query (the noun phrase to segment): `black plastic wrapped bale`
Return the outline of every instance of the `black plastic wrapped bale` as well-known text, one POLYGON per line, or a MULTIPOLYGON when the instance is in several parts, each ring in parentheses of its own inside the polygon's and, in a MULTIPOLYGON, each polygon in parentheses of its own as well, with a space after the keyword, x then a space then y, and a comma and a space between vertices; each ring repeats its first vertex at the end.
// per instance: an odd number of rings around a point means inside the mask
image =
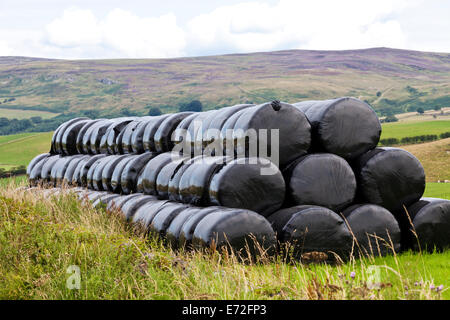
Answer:
POLYGON ((308 120, 304 114, 292 105, 282 102, 274 101, 245 109, 234 125, 233 139, 236 143, 236 147, 238 154, 242 154, 250 152, 250 156, 257 156, 251 153, 252 145, 248 146, 247 137, 251 139, 251 135, 244 134, 254 129, 258 143, 257 148, 258 156, 274 158, 274 154, 278 152, 279 158, 279 163, 274 163, 282 168, 298 157, 305 155, 310 147, 311 141, 311 126, 308 120), (272 134, 277 132, 273 130, 278 130, 278 138, 273 142, 277 143, 272 147, 272 134), (262 130, 267 130, 265 135, 262 130), (262 151, 264 147, 268 151, 262 151))
MULTIPOLYGON (((236 123, 239 118, 246 110, 246 108, 237 111, 228 117, 228 118, 223 124, 221 128, 220 137, 220 142, 222 150, 222 154, 224 155, 228 154, 230 156, 235 156, 235 151, 234 149, 236 144, 233 138, 234 128, 236 123)), ((207 154, 211 154, 220 155, 219 151, 213 149, 215 145, 211 147, 213 148, 207 147, 205 151, 207 154)))
POLYGON ((60 145, 62 153, 66 155, 73 155, 78 153, 77 147, 76 144, 79 131, 84 127, 84 125, 91 121, 92 120, 86 119, 74 123, 69 126, 65 129, 63 134, 62 137, 60 145))
POLYGON ((98 208, 104 206, 105 206, 111 201, 121 196, 117 194, 106 193, 108 194, 103 195, 99 198, 93 202, 93 207, 98 208))
POLYGON ((169 183, 171 178, 182 165, 183 167, 184 161, 188 158, 184 157, 180 157, 176 156, 160 170, 156 179, 156 192, 159 199, 168 199, 168 193, 169 183))
POLYGON ((232 161, 223 167, 212 177, 209 188, 210 203, 214 205, 236 208, 248 209, 259 213, 264 216, 268 215, 279 209, 283 205, 285 194, 285 182, 281 173, 277 167, 267 159, 261 158, 240 158, 232 161))
POLYGON ((137 157, 137 155, 128 155, 128 156, 122 159, 115 167, 112 174, 110 184, 113 192, 119 193, 122 192, 121 185, 121 181, 122 173, 124 169, 128 164, 131 161, 137 157))
POLYGON ((141 171, 148 162, 158 154, 149 152, 147 153, 141 154, 130 160, 126 165, 123 170, 121 174, 121 180, 120 178, 121 188, 123 193, 128 194, 136 191, 137 182, 138 176, 141 171))
POLYGON ((435 248, 440 251, 450 247, 450 201, 437 198, 423 198, 407 208, 413 227, 410 225, 403 228, 403 232, 408 233, 409 242, 415 250, 426 250, 432 252, 435 248), (413 234, 410 230, 414 230, 417 235, 417 239, 413 234))
POLYGON ((155 121, 154 117, 143 117, 140 122, 135 129, 132 134, 130 142, 131 142, 131 147, 132 153, 134 153, 139 154, 144 152, 145 150, 143 144, 143 137, 145 130, 145 129, 149 123, 150 122, 155 121))
POLYGON ((109 119, 96 119, 99 121, 97 121, 87 129, 82 138, 82 149, 85 154, 94 154, 91 144, 91 137, 93 134, 95 139, 96 133, 98 130, 96 129, 102 126, 106 124, 104 123, 109 123, 109 119))
POLYGON ((67 157, 62 157, 56 161, 52 166, 49 177, 49 185, 53 187, 56 187, 56 174, 59 169, 69 158, 67 157))
POLYGON ((384 207, 390 211, 393 212, 403 209, 403 205, 407 206, 419 200, 423 195, 425 188, 425 175, 424 170, 419 160, 410 153, 405 150, 396 148, 376 148, 362 155, 356 162, 354 167, 356 176, 358 183, 358 190, 359 196, 366 202, 376 204, 384 207))
POLYGON ((356 239, 357 243, 354 247, 358 253, 364 256, 372 256, 385 255, 390 253, 399 252, 400 248, 401 236, 400 228, 398 223, 394 216, 386 209, 380 206, 372 204, 357 204, 349 207, 342 212, 345 219, 352 234, 356 239))
POLYGON ((83 140, 86 133, 91 127, 100 121, 104 120, 102 119, 94 119, 96 120, 91 120, 87 121, 79 131, 76 140, 76 148, 78 153, 81 154, 86 154, 89 152, 86 150, 84 150, 83 140))
POLYGON ((154 135, 154 143, 156 152, 166 152, 171 151, 174 145, 172 138, 172 134, 182 120, 193 113, 191 112, 179 112, 181 113, 176 113, 169 116, 163 120, 156 131, 154 135))
POLYGON ((107 157, 111 159, 110 160, 105 166, 102 171, 102 182, 103 190, 111 191, 111 193, 114 189, 111 184, 111 182, 112 176, 116 167, 121 161, 127 157, 127 155, 113 155, 115 156, 107 157))
MULTIPOLYGON (((195 211, 192 215, 188 217, 181 227, 178 238, 178 248, 186 248, 190 249, 192 244, 192 240, 195 229, 199 222, 207 215, 219 210, 226 210, 226 208, 215 206, 203 208, 196 207, 192 207, 200 210, 195 211)), ((228 209, 231 210, 233 209, 228 209)))
POLYGON ((292 252, 294 259, 301 259, 303 254, 314 252, 324 252, 327 256, 326 260, 332 262, 336 261, 335 253, 343 260, 347 258, 352 246, 352 237, 343 219, 336 213, 325 207, 306 205, 301 205, 280 210, 269 216, 268 219, 277 234, 278 240, 283 243, 289 242, 294 247, 292 252))
POLYGON ((200 157, 194 160, 186 169, 183 173, 178 184, 178 188, 179 200, 185 203, 202 206, 211 204, 211 201, 209 195, 209 187, 212 176, 222 168, 226 163, 231 161, 232 159, 221 156, 219 157, 200 157))
POLYGON ((179 244, 179 238, 181 230, 185 222, 195 214, 196 214, 204 208, 197 207, 192 206, 181 211, 171 222, 169 226, 166 231, 166 239, 169 245, 174 249, 178 248, 179 244))
POLYGON ((86 162, 81 166, 79 173, 79 177, 78 179, 80 186, 85 187, 87 187, 88 183, 87 179, 89 170, 98 160, 105 157, 106 155, 101 154, 103 155, 95 155, 88 158, 86 162))
POLYGON ((72 180, 76 169, 80 162, 84 160, 90 156, 85 155, 82 155, 78 156, 74 156, 72 160, 68 165, 64 174, 64 176, 62 180, 62 184, 68 185, 72 185, 72 180))
POLYGON ((29 163, 26 170, 27 177, 29 177, 31 172, 36 164, 40 162, 42 160, 50 156, 50 153, 42 153, 33 158, 29 163))
POLYGON ((132 219, 133 224, 138 228, 147 233, 154 218, 157 213, 167 205, 171 205, 173 203, 166 200, 157 200, 159 201, 149 202, 143 205, 137 209, 132 219))
POLYGON ((100 159, 99 161, 100 161, 95 168, 92 175, 91 180, 91 184, 93 189, 99 191, 104 191, 102 179, 102 174, 105 167, 108 166, 110 162, 114 159, 114 156, 104 156, 106 157, 100 159))
POLYGON ((182 143, 182 146, 178 146, 178 151, 181 153, 185 153, 186 157, 187 156, 191 155, 189 141, 187 141, 191 139, 187 139, 187 135, 189 127, 192 121, 194 121, 198 114, 197 112, 196 112, 192 114, 183 119, 177 126, 177 127, 172 134, 172 140, 176 146, 182 143))
POLYGON ((151 152, 156 152, 155 144, 154 139, 155 134, 159 127, 165 119, 172 115, 170 114, 165 114, 163 115, 157 116, 148 121, 144 131, 143 138, 142 137, 143 143, 144 151, 151 152))
POLYGON ((102 191, 89 191, 87 194, 86 198, 88 201, 93 203, 94 202, 101 197, 106 195, 109 193, 102 191))
POLYGON ((169 152, 160 154, 150 160, 145 166, 139 176, 137 184, 137 191, 140 192, 151 195, 157 195, 157 191, 156 186, 157 177, 162 168, 164 167, 174 159, 176 158, 180 158, 180 155, 173 153, 169 152))
POLYGON ((117 210, 121 212, 121 209, 126 202, 138 197, 142 196, 142 194, 136 193, 135 194, 125 195, 123 195, 111 201, 107 204, 106 210, 110 212, 113 211, 117 210))
POLYGON ((56 155, 54 156, 48 157, 42 167, 40 175, 41 181, 43 184, 47 184, 51 182, 51 171, 56 163, 57 161, 61 159, 61 155, 56 155))
POLYGON ((189 205, 177 203, 173 202, 164 206, 164 208, 161 208, 158 212, 154 217, 150 225, 149 229, 149 233, 159 236, 161 238, 165 238, 166 231, 173 219, 184 210, 190 207, 189 205))
POLYGON ((154 202, 158 199, 154 196, 145 195, 141 194, 140 196, 136 197, 133 198, 125 202, 121 208, 122 213, 127 221, 133 220, 132 219, 136 211, 143 205, 149 202, 154 202))
POLYGON ((292 206, 306 204, 322 206, 326 207, 334 211, 338 212, 353 203, 355 197, 357 184, 355 176, 352 169, 346 160, 338 156, 327 153, 320 153, 303 156, 291 163, 283 172, 287 187, 287 206, 292 206))
POLYGON ((101 150, 100 145, 102 139, 110 125, 114 123, 115 119, 111 120, 105 120, 100 122, 92 127, 92 132, 90 138, 90 149, 93 154, 102 154, 101 150))
MULTIPOLYGON (((54 182, 55 186, 60 186, 68 183, 64 181, 65 174, 72 162, 77 163, 77 160, 83 157, 82 155, 73 155, 75 156, 66 157, 67 159, 65 162, 60 165, 56 171, 55 178, 54 176, 55 181, 54 182)), ((72 166, 69 168, 73 168, 73 166, 72 166)))
POLYGON ((106 131, 104 136, 102 138, 100 145, 100 149, 101 153, 115 154, 119 153, 117 149, 116 142, 117 137, 124 128, 131 122, 136 119, 127 117, 123 118, 116 119, 116 121, 111 124, 106 131))
MULTIPOLYGON (((168 199, 174 201, 175 201, 181 202, 181 198, 179 192, 179 185, 181 178, 184 173, 193 163, 199 157, 194 157, 196 158, 187 158, 182 161, 181 165, 176 168, 173 174, 170 178, 169 180, 168 191, 168 199)), ((201 157, 203 156, 198 156, 201 157)))
POLYGON ((73 173, 71 183, 69 184, 76 186, 80 186, 81 188, 81 180, 80 173, 82 169, 88 160, 90 160, 91 156, 87 155, 84 156, 78 163, 73 173))
POLYGON ((192 243, 194 248, 215 248, 232 249, 239 257, 246 258, 249 256, 257 256, 262 252, 266 252, 271 255, 275 252, 277 243, 275 233, 268 220, 257 213, 245 209, 223 210, 218 210, 207 215, 197 224, 194 233, 192 243))
POLYGON ((53 135, 51 143, 51 152, 49 153, 55 153, 62 154, 63 152, 62 146, 61 141, 62 143, 62 137, 66 129, 67 128, 73 124, 87 119, 89 119, 85 117, 78 117, 80 118, 75 118, 67 121, 65 122, 56 129, 53 135))
POLYGON ((381 124, 374 110, 367 103, 355 98, 344 97, 330 100, 318 101, 305 101, 294 104, 299 110, 303 111, 309 120, 312 126, 313 138, 313 148, 317 151, 327 152, 335 154, 347 159, 353 159, 376 147, 379 141, 381 133, 381 124))
POLYGON ((145 122, 151 118, 152 117, 141 117, 143 118, 138 118, 135 120, 131 122, 125 127, 124 132, 122 138, 122 147, 123 153, 127 154, 131 154, 133 153, 132 142, 132 138, 134 134, 135 131, 138 130, 141 123, 145 122))
POLYGON ((187 130, 186 139, 186 146, 188 146, 192 155, 197 155, 202 154, 202 141, 196 141, 196 137, 198 133, 203 127, 205 121, 209 116, 218 111, 214 110, 203 112, 198 113, 196 117, 192 120, 187 130))
POLYGON ((97 159, 90 167, 86 176, 86 184, 87 188, 94 190, 95 190, 94 186, 93 185, 94 174, 97 167, 101 164, 102 164, 102 160, 103 160, 108 157, 105 154, 105 157, 97 159))

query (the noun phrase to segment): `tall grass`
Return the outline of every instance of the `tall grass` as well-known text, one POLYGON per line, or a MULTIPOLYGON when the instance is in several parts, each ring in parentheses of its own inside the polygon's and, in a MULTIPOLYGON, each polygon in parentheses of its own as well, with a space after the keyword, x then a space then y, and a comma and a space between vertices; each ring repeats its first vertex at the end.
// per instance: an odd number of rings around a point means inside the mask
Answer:
POLYGON ((317 263, 313 259, 303 264, 291 259, 286 255, 270 256, 264 255, 256 261, 249 259, 244 263, 235 255, 214 250, 200 251, 174 251, 155 238, 148 238, 142 233, 124 223, 119 213, 95 209, 88 203, 79 201, 74 193, 68 192, 53 197, 48 190, 36 189, 32 191, 18 188, 15 183, 0 190, 0 298, 17 299, 376 299, 436 299, 447 298, 449 253, 434 254, 408 252, 398 255, 394 252, 387 257, 379 257, 375 254, 363 255, 358 259, 354 254, 348 262, 335 264, 317 263), (81 282, 80 289, 71 289, 66 285, 72 276, 69 267, 74 265, 80 268, 81 282), (445 285, 443 290, 435 290, 441 283, 445 285))

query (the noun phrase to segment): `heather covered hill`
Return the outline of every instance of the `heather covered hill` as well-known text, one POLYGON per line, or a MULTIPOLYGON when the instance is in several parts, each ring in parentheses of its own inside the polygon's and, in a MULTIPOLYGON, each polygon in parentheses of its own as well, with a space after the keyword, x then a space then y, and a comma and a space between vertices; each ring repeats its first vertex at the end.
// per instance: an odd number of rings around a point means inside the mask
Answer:
POLYGON ((450 106, 450 53, 434 53, 382 48, 360 50, 329 51, 293 50, 245 54, 169 59, 71 60, 57 60, 17 57, 0 57, 0 108, 48 111, 56 113, 78 113, 84 110, 99 110, 101 115, 107 115, 125 108, 142 114, 147 112, 149 106, 158 107, 164 112, 176 111, 180 104, 199 99, 207 110, 239 103, 251 102, 255 103, 276 99, 292 102, 310 99, 321 99, 347 95, 357 97, 371 103, 380 115, 414 111, 419 107, 426 109, 450 106))

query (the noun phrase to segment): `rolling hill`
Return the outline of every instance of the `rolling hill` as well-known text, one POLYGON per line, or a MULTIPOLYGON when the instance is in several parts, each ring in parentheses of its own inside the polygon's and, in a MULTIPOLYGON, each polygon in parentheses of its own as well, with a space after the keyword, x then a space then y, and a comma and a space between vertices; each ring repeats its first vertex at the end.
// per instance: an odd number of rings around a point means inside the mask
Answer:
POLYGON ((290 50, 286 51, 170 59, 100 60, 57 60, 17 57, 0 57, 0 108, 19 110, 34 110, 58 113, 97 109, 104 115, 125 107, 143 114, 148 106, 160 107, 163 112, 175 111, 180 104, 196 99, 201 100, 206 110, 239 103, 251 102, 256 103, 274 99, 292 102, 309 99, 322 99, 340 96, 354 96, 367 101, 382 115, 415 110, 419 107, 426 109, 450 106, 450 53, 434 53, 382 48, 360 50, 332 51, 290 50))

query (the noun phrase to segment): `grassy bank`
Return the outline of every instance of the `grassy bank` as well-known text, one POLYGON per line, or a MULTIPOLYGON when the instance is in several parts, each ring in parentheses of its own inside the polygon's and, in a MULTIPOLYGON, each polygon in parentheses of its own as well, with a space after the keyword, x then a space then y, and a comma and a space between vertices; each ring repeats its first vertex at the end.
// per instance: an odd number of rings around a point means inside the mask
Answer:
POLYGON ((396 256, 357 259, 338 266, 285 263, 282 258, 265 258, 258 264, 239 264, 234 257, 221 255, 217 253, 176 252, 166 248, 155 240, 149 240, 128 228, 118 216, 95 210, 89 205, 82 204, 71 195, 50 199, 42 197, 42 193, 27 193, 10 187, 0 189, 0 298, 17 299, 435 299, 450 299, 449 285, 450 251, 438 254, 426 254, 406 252, 396 256), (66 284, 72 280, 68 267, 76 265, 80 269, 80 289, 69 289, 66 284), (375 270, 378 277, 375 282, 369 281, 375 270), (431 288, 444 285, 443 291, 439 292, 431 288), (353 271, 356 277, 351 277, 353 271))

